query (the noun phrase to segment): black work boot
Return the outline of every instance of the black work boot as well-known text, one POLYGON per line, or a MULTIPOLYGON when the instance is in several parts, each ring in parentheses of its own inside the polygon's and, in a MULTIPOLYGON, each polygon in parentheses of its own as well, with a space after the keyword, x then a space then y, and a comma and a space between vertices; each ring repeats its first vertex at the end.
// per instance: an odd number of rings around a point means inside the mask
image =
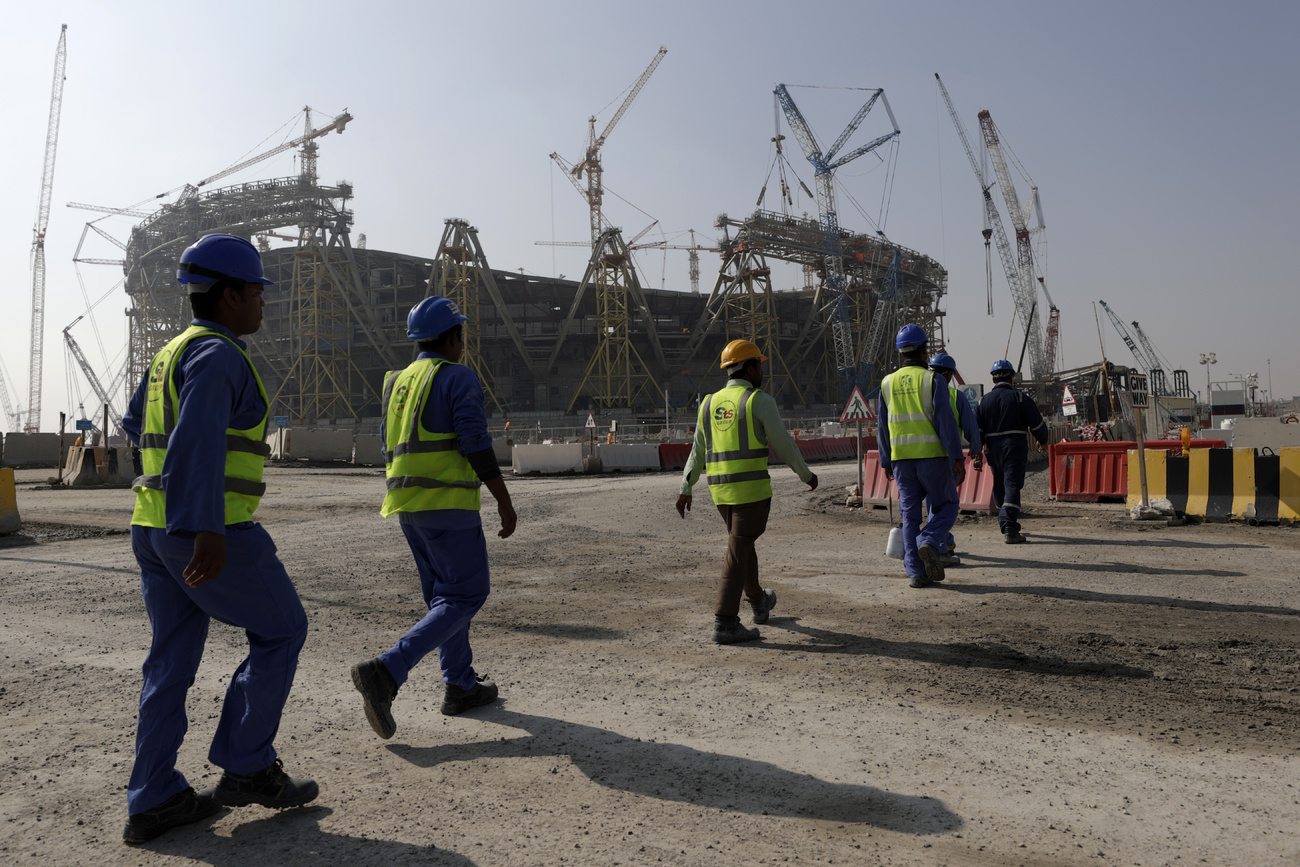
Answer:
POLYGON ((925 577, 931 583, 939 583, 946 579, 945 572, 941 554, 935 546, 927 543, 919 546, 917 550, 918 555, 925 567, 925 577))
POLYGON ((384 739, 391 738, 397 729, 391 711, 391 704, 397 694, 398 686, 384 663, 376 657, 365 662, 355 664, 351 670, 353 684, 363 697, 363 704, 366 717, 375 733, 384 739))
POLYGON ((200 821, 220 811, 221 805, 213 796, 213 788, 207 788, 198 793, 191 787, 174 795, 156 807, 130 815, 124 830, 123 839, 126 844, 139 844, 153 839, 173 828, 200 821))
POLYGON ((763 590, 758 600, 748 600, 753 612, 753 623, 758 624, 764 624, 768 622, 770 611, 775 607, 777 600, 775 592, 770 589, 763 590))
POLYGON ((1004 542, 1008 544, 1017 544, 1025 542, 1025 537, 1020 533, 1020 524, 1009 524, 1004 531, 1004 542))
POLYGON ((760 638, 760 633, 758 629, 743 627, 738 616, 725 617, 721 616, 715 616, 715 622, 711 640, 718 644, 730 644, 754 640, 760 638))
POLYGON ((498 698, 499 692, 497 685, 485 675, 477 675, 475 685, 468 689, 446 683, 445 695, 440 712, 445 715, 457 715, 472 708, 490 704, 498 698))
POLYGON ((315 799, 319 793, 318 783, 308 778, 291 778, 284 772, 281 760, 277 759, 273 764, 262 770, 251 774, 236 774, 228 771, 224 772, 215 790, 215 798, 222 804, 233 807, 254 804, 276 809, 281 809, 301 806, 315 799))

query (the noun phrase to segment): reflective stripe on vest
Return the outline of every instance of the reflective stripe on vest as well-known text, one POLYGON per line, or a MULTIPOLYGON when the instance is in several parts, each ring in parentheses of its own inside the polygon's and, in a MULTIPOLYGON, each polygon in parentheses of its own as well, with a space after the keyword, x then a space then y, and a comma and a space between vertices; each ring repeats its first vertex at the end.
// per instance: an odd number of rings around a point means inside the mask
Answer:
POLYGON ((946 451, 939 438, 933 420, 933 401, 931 397, 934 380, 934 372, 918 366, 907 366, 899 369, 885 378, 881 385, 881 392, 889 415, 888 420, 891 460, 919 459, 946 456, 946 451))
POLYGON ((706 438, 705 466, 711 497, 716 505, 736 505, 771 499, 772 493, 768 464, 768 448, 755 431, 750 405, 761 391, 745 386, 731 386, 707 397, 701 405, 698 423, 706 438))
POLYGON ((417 359, 406 370, 387 373, 382 398, 385 420, 386 493, 381 510, 383 516, 404 512, 453 509, 478 510, 481 505, 481 482, 467 460, 456 450, 457 438, 456 433, 433 433, 424 427, 422 417, 431 394, 434 379, 443 367, 454 363, 440 358, 417 359))
MULTIPOLYGON (((144 425, 140 438, 142 473, 131 485, 138 496, 131 524, 159 528, 166 528, 166 495, 162 480, 168 445, 179 411, 179 393, 175 378, 179 359, 190 343, 201 337, 212 335, 229 341, 238 348, 253 375, 266 410, 257 425, 243 430, 227 429, 225 438, 224 499, 224 524, 250 522, 266 489, 263 479, 265 457, 270 454, 270 446, 265 443, 265 432, 270 412, 269 400, 260 377, 246 352, 233 340, 220 332, 202 326, 190 326, 162 349, 150 364, 144 425)), ((172 491, 174 495, 184 496, 184 491, 172 491)))

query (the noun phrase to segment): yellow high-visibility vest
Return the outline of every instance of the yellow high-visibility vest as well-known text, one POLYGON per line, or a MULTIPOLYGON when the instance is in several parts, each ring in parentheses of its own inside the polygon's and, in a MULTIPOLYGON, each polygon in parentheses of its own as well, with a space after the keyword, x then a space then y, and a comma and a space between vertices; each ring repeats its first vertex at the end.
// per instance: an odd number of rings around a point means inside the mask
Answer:
POLYGON ((442 358, 417 359, 403 371, 389 372, 386 376, 382 402, 385 418, 386 493, 380 513, 386 517, 395 513, 452 509, 479 510, 481 506, 481 483, 468 460, 456 450, 457 438, 456 433, 433 433, 424 428, 421 416, 430 396, 434 379, 443 366, 454 363, 442 358))
POLYGON ((888 425, 891 461, 947 456, 946 451, 940 440, 933 421, 933 403, 931 397, 935 372, 919 366, 906 366, 885 377, 881 385, 881 393, 888 411, 888 425))
MULTIPOLYGON (((216 335, 236 346, 248 364, 267 410, 257 424, 247 429, 227 429, 224 477, 224 522, 228 525, 250 521, 265 491, 263 477, 265 457, 271 452, 264 440, 270 408, 265 388, 249 356, 238 344, 222 333, 202 326, 190 326, 161 350, 151 363, 144 423, 140 443, 143 474, 134 480, 133 487, 137 497, 131 524, 159 528, 166 528, 166 508, 162 480, 168 442, 179 415, 179 393, 175 379, 176 364, 186 346, 201 336, 216 335)), ((173 495, 184 496, 186 492, 172 490, 173 495)))
POLYGON ((698 423, 706 435, 705 467, 711 496, 716 505, 736 505, 762 501, 773 497, 768 465, 768 445, 757 436, 750 404, 760 393, 759 389, 746 386, 729 386, 707 397, 701 404, 698 423))

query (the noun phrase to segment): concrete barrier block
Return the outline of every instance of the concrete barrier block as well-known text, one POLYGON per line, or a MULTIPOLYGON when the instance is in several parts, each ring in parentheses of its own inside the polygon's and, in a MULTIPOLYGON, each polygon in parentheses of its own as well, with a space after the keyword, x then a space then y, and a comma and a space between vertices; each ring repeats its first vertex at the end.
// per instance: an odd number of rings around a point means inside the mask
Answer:
POLYGON ((0 535, 18 532, 22 527, 16 501, 15 475, 14 468, 0 468, 0 535))
POLYGON ((1300 424, 1283 424, 1276 418, 1241 418, 1236 420, 1231 432, 1231 447, 1236 448, 1249 448, 1253 449, 1270 448, 1275 452, 1283 448, 1291 448, 1300 447, 1300 424))
POLYGON ((534 472, 553 473, 582 471, 585 445, 574 443, 572 444, 540 445, 518 445, 513 446, 512 465, 515 474, 524 474, 534 472))
POLYGON ((353 432, 346 430, 311 429, 304 430, 299 429, 293 432, 293 456, 298 459, 304 459, 314 461, 351 461, 353 456, 353 432))
POLYGON ((513 444, 513 439, 499 439, 493 441, 493 448, 497 461, 500 466, 507 466, 512 464, 513 458, 512 454, 513 444))
POLYGON ((385 462, 383 454, 383 442, 379 434, 357 434, 354 443, 354 463, 359 466, 383 466, 385 462))
POLYGON ((293 460, 290 428, 276 428, 268 434, 266 441, 271 448, 271 452, 268 457, 272 460, 293 460))
MULTIPOLYGON (((41 467, 58 468, 61 460, 59 433, 9 433, 5 439, 4 464, 11 467, 41 467)), ((64 434, 66 445, 70 448, 77 438, 74 434, 64 434)))
POLYGON ((596 449, 604 471, 644 471, 649 470, 658 471, 660 467, 659 445, 623 444, 600 444, 596 449))

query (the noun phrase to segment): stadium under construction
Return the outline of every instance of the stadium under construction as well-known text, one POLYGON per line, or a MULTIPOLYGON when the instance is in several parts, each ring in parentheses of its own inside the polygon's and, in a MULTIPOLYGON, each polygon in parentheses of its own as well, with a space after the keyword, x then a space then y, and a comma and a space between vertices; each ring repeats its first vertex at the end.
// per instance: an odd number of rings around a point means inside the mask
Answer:
MULTIPOLYGON (((582 281, 549 279, 491 268, 476 228, 462 219, 447 219, 438 247, 424 255, 381 251, 352 244, 351 185, 321 186, 311 170, 298 176, 242 184, 201 192, 191 190, 132 229, 125 256, 125 288, 131 303, 128 390, 139 382, 154 354, 191 319, 188 302, 174 272, 182 249, 208 232, 229 232, 258 242, 269 280, 263 326, 248 342, 273 402, 272 415, 288 416, 293 424, 341 423, 378 416, 383 373, 409 364, 413 347, 405 335, 406 312, 427 294, 444 294, 456 300, 471 320, 465 362, 479 371, 493 415, 596 412, 662 414, 666 399, 679 410, 722 383, 716 360, 727 340, 752 338, 770 358, 768 388, 786 408, 828 413, 842 406, 829 322, 821 230, 817 221, 761 211, 740 220, 718 217, 720 264, 711 293, 643 289, 618 229, 601 232, 582 281), (779 291, 771 284, 774 260, 802 265, 807 285, 779 291)), ((894 319, 921 323, 942 347, 943 299, 947 274, 934 259, 874 236, 843 233, 843 265, 864 383, 870 389, 888 369, 866 354, 873 317, 887 306, 894 319)))

